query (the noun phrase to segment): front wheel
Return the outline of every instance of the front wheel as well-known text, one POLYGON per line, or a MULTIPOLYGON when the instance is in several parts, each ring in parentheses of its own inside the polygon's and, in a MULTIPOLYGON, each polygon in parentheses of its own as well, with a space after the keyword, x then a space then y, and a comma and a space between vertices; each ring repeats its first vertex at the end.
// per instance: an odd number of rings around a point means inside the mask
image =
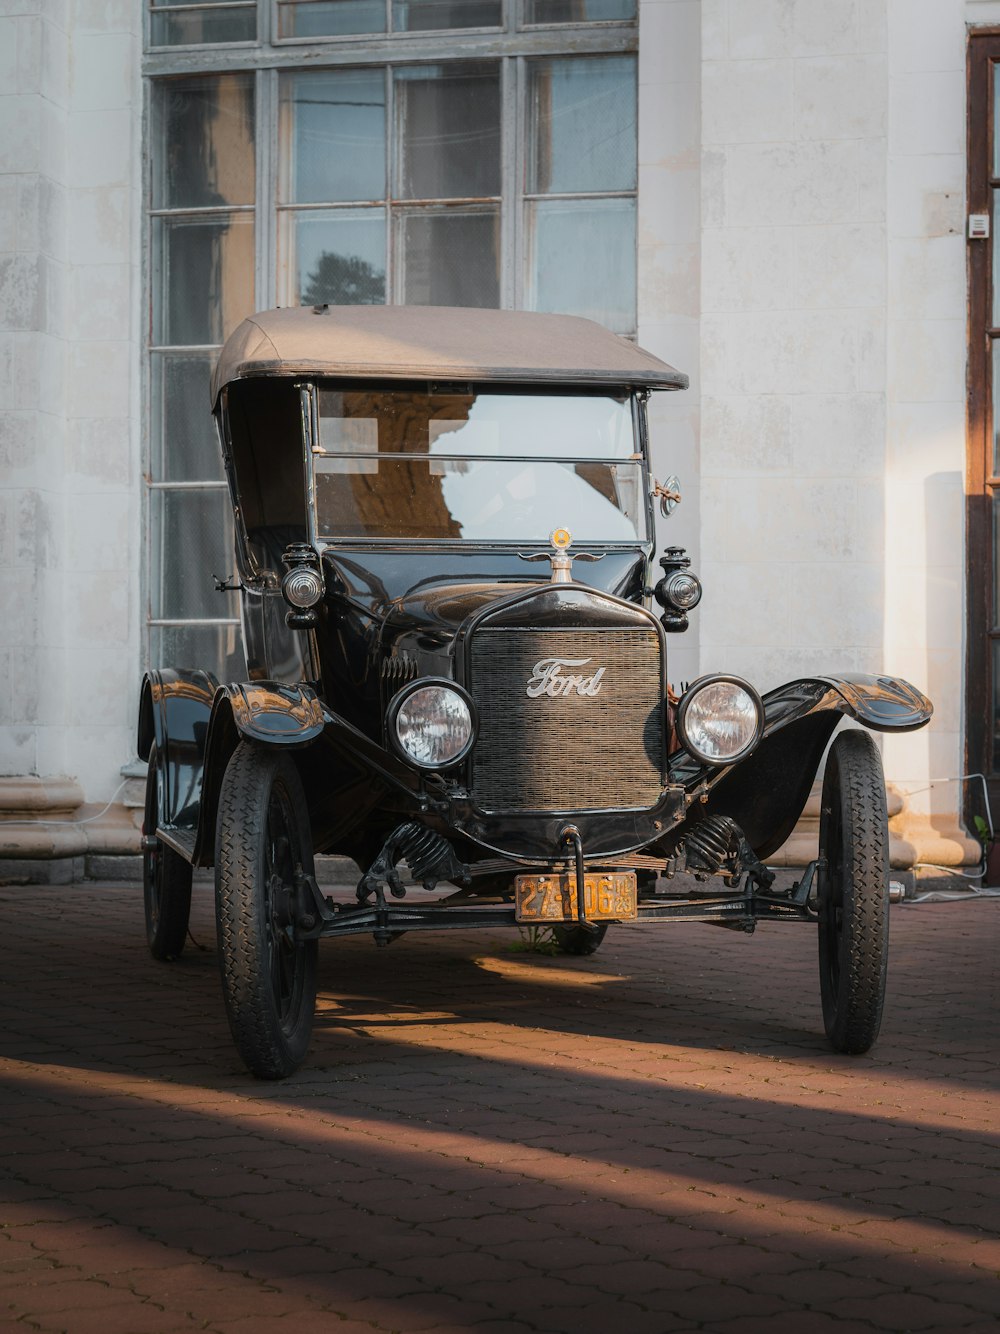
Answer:
POLYGON ((160 792, 164 777, 160 767, 157 749, 154 744, 149 755, 142 831, 143 837, 143 893, 147 943, 153 957, 162 961, 174 960, 182 953, 188 930, 192 889, 192 867, 178 853, 155 837, 159 820, 160 792))
POLYGON ((296 941, 293 934, 296 909, 296 872, 313 874, 313 858, 305 796, 293 761, 285 754, 242 740, 229 762, 220 793, 216 845, 216 917, 225 1005, 233 1039, 250 1072, 260 1079, 279 1079, 293 1073, 305 1056, 311 1035, 316 995, 317 941, 296 941))
POLYGON ((819 850, 826 864, 819 877, 819 956, 821 995, 826 1032, 833 1049, 846 1054, 861 1054, 870 1049, 879 1031, 885 991, 888 947, 888 837, 885 787, 880 755, 869 733, 853 729, 838 736, 828 756, 822 791, 819 850))

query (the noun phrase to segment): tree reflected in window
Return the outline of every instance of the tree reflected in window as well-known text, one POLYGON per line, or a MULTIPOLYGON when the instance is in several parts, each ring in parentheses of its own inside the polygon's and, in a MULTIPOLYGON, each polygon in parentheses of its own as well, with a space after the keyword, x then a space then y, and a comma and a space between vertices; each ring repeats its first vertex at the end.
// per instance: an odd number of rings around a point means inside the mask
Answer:
POLYGON ((357 255, 345 255, 323 251, 316 266, 308 276, 306 285, 301 294, 301 305, 354 305, 383 304, 385 300, 385 273, 375 269, 373 265, 357 255))

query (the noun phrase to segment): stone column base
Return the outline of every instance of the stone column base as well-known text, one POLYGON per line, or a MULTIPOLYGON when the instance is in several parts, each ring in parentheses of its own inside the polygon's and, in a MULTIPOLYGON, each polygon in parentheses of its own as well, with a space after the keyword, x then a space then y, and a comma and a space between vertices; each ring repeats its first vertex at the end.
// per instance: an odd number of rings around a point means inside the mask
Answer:
POLYGON ((0 878, 11 869, 2 863, 59 860, 92 856, 138 856, 141 851, 140 837, 142 809, 118 800, 106 810, 98 803, 85 804, 83 790, 74 778, 62 777, 12 776, 0 778, 0 878))
MULTIPOLYGON (((893 869, 908 870, 918 863, 929 864, 948 869, 973 868, 981 862, 982 846, 960 827, 955 816, 930 817, 908 811, 902 793, 890 783, 887 788, 890 843, 890 864, 893 869)), ((768 862, 776 866, 803 866, 818 856, 818 838, 821 792, 821 781, 813 785, 805 810, 790 838, 768 862)))

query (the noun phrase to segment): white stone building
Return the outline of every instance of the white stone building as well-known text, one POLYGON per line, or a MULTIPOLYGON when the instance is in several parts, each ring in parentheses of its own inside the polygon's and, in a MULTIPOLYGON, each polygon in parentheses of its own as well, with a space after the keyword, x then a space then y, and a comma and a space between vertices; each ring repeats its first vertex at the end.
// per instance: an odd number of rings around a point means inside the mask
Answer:
POLYGON ((992 216, 993 63, 1000 55, 1000 0, 638 0, 548 0, 150 0, 3 0, 0 4, 0 794, 8 859, 136 848, 119 787, 134 767, 137 688, 146 662, 232 650, 235 610, 190 573, 226 573, 224 501, 205 391, 212 347, 253 307, 296 302, 325 281, 361 283, 362 298, 535 306, 592 312, 691 375, 690 392, 654 399, 658 471, 679 473, 685 494, 668 539, 688 545, 707 591, 691 630, 672 650, 675 681, 717 669, 741 672, 763 689, 806 673, 886 670, 909 678, 936 702, 930 728, 884 742, 886 776, 908 800, 903 858, 971 862, 976 848, 958 832, 964 773, 1000 771, 992 721, 1000 696, 993 475, 991 239, 967 240, 969 211, 992 216), (439 256, 464 252, 480 286, 449 287, 439 256), (29 823, 39 815, 93 812, 117 794, 112 810, 88 826, 29 823), (318 264, 327 253, 364 262, 333 280, 318 264), (454 159, 448 135, 458 123, 479 147, 454 159))

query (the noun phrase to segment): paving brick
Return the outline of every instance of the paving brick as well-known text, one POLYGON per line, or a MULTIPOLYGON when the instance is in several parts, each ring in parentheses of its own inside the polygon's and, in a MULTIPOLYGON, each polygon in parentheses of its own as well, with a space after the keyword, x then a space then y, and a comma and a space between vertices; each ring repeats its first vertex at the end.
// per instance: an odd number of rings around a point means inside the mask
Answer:
POLYGON ((715 1334, 870 1334, 879 1327, 864 1319, 854 1320, 837 1317, 822 1311, 797 1309, 771 1315, 765 1318, 751 1317, 717 1322, 713 1319, 707 1327, 715 1334))
POLYGON ((878 1329, 893 1331, 949 1330, 958 1329, 978 1316, 978 1312, 966 1305, 953 1302, 939 1302, 924 1292, 894 1293, 874 1298, 851 1297, 832 1303, 830 1313, 848 1318, 865 1319, 878 1329))
POLYGON ((334 1331, 338 1334, 378 1334, 371 1323, 342 1318, 337 1313, 327 1310, 307 1309, 298 1308, 290 1311, 283 1316, 249 1315, 227 1320, 220 1327, 234 1334, 269 1334, 273 1331, 288 1331, 288 1334, 329 1334, 334 1331))
POLYGON ((994 1237, 997 1075, 989 1055, 1000 1046, 1000 1007, 982 1004, 1000 942, 1000 905, 984 902, 893 910, 892 984, 880 1045, 865 1059, 836 1058, 823 1047, 817 1002, 789 1011, 784 997, 816 995, 813 932, 763 926, 751 942, 700 929, 610 932, 599 956, 582 961, 513 955, 504 932, 403 938, 387 956, 359 939, 321 950, 319 1027, 306 1067, 282 1086, 257 1085, 244 1074, 230 1044, 220 1002, 210 893, 195 895, 193 934, 211 947, 165 969, 144 955, 141 898, 133 887, 82 887, 31 893, 59 904, 43 941, 26 929, 19 894, 0 887, 0 926, 8 943, 0 1005, 0 1163, 14 1174, 0 1188, 0 1310, 13 1300, 27 1328, 61 1329, 49 1291, 103 1293, 101 1310, 77 1302, 71 1334, 345 1330, 587 1334, 729 1334, 876 1334, 917 1324, 929 1309, 947 1330, 994 1330, 1000 1242, 994 1237))
POLYGON ((68 1317, 66 1313, 31 1315, 29 1328, 38 1329, 47 1334, 179 1334, 183 1332, 212 1330, 199 1318, 172 1311, 165 1311, 153 1306, 135 1301, 103 1309, 75 1311, 68 1317))

